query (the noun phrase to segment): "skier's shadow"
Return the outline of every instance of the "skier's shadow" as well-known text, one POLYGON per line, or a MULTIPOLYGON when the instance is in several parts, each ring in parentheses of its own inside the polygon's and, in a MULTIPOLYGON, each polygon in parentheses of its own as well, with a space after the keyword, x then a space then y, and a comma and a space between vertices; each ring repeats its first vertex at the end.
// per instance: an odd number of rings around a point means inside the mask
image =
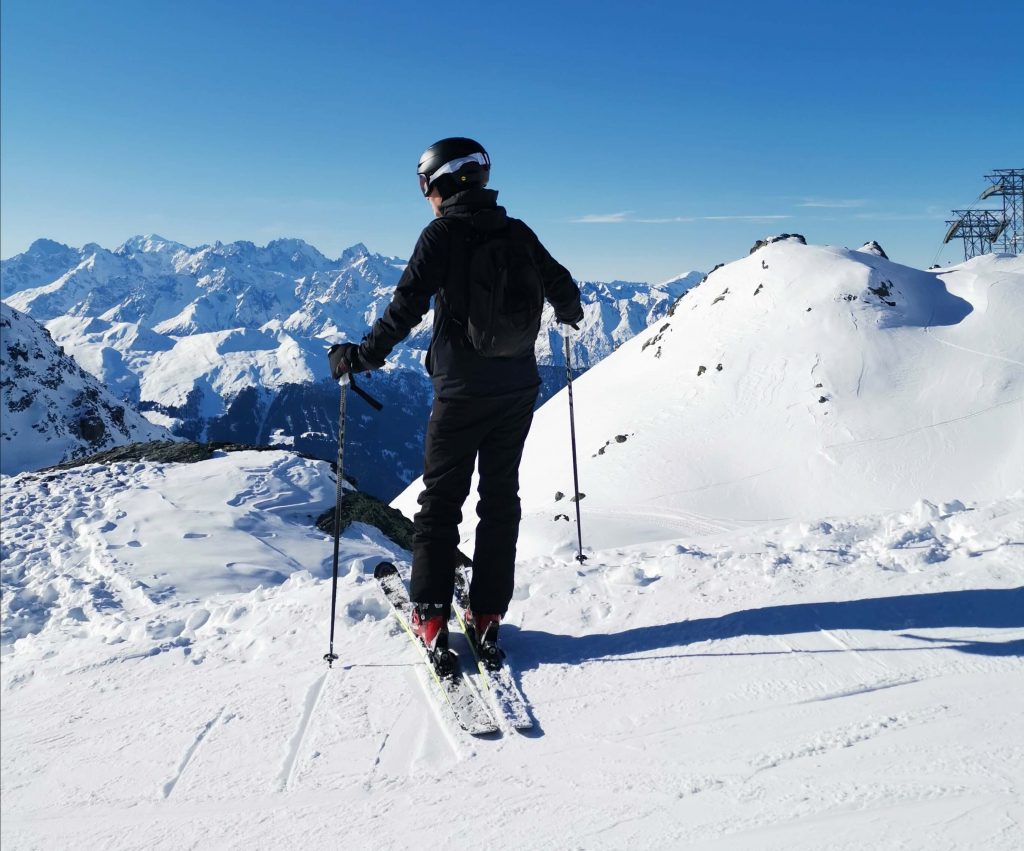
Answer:
MULTIPOLYGON (((704 642, 746 636, 775 636, 831 630, 866 630, 897 633, 921 641, 922 645, 880 647, 879 651, 900 652, 941 647, 972 654, 994 656, 1024 656, 1024 640, 994 641, 914 635, 906 631, 920 629, 967 628, 987 629, 1024 628, 1024 586, 1019 588, 966 590, 831 602, 804 603, 743 610, 721 616, 636 628, 614 633, 567 635, 503 625, 509 633, 507 645, 514 654, 516 669, 529 670, 544 665, 572 664, 676 648, 704 642)), ((736 650, 724 649, 687 655, 764 655, 789 652, 784 650, 736 650)), ((801 652, 846 652, 839 647, 801 652)))

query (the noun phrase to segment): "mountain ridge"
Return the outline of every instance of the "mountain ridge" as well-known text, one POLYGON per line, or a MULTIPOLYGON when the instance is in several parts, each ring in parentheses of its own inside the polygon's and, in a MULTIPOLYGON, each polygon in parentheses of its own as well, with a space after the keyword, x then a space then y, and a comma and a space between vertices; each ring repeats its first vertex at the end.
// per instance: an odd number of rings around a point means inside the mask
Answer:
MULTIPOLYGON (((36 241, 32 250, 0 263, 5 300, 46 324, 54 338, 122 398, 139 406, 146 416, 184 438, 261 444, 279 439, 318 458, 334 458, 336 390, 328 374, 325 353, 331 342, 360 338, 386 307, 406 261, 373 253, 359 242, 332 260, 301 239, 278 238, 261 247, 247 241, 190 247, 155 234, 132 236, 111 252, 94 244, 75 250, 51 241, 36 241)), ((388 404, 387 415, 370 422, 353 412, 351 428, 353 470, 368 491, 390 499, 418 469, 431 389, 422 367, 434 320, 432 310, 389 359, 388 367, 369 378, 370 388, 388 404), (396 452, 400 478, 379 464, 381 453, 396 452)), ((582 282, 585 319, 571 340, 573 367, 579 372, 592 366, 659 316, 702 275, 695 271, 655 286, 639 282, 582 282)), ((536 347, 546 398, 564 382, 564 340, 549 306, 536 347)))

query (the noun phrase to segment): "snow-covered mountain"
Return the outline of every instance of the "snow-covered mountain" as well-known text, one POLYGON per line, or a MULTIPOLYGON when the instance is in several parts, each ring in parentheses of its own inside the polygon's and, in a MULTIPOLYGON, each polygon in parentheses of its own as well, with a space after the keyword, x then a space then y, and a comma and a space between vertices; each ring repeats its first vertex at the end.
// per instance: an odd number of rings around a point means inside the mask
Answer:
POLYGON ((99 381, 56 345, 47 331, 32 319, 4 303, 0 303, 0 471, 7 474, 40 468, 87 455, 122 444, 171 438, 166 430, 148 421, 129 404, 119 400, 99 381))
MULTIPOLYGON (((331 341, 360 338, 385 308, 404 267, 403 261, 371 253, 359 243, 332 260, 301 240, 281 239, 259 248, 248 241, 192 248, 155 236, 139 236, 110 252, 92 243, 78 250, 43 240, 1 265, 4 299, 46 325, 55 339, 120 396, 136 404, 150 419, 194 440, 232 440, 260 445, 279 441, 322 458, 335 457, 337 389, 327 374, 325 351, 331 341)), ((392 357, 388 369, 367 379, 368 388, 388 406, 385 415, 370 420, 356 402, 350 422, 349 467, 367 491, 390 498, 417 473, 431 390, 422 368, 432 320, 430 314, 392 357)), ((674 301, 702 276, 692 273, 657 286, 624 282, 583 284, 586 320, 572 342, 574 367, 585 370, 666 312, 674 301)), ((550 312, 537 346, 547 397, 565 381, 562 341, 550 312)))
MULTIPOLYGON (((584 536, 597 546, 613 544, 620 528, 643 517, 653 537, 696 524, 714 528, 742 522, 860 512, 909 504, 919 499, 996 499, 1024 486, 1024 257, 987 255, 948 269, 924 272, 891 262, 873 250, 810 246, 795 238, 770 243, 743 259, 717 269, 681 300, 672 314, 632 339, 579 379, 574 388, 584 536)), ((561 495, 574 493, 564 392, 537 411, 521 470, 523 510, 546 523, 562 523, 566 545, 575 538, 574 507, 561 495)), ((419 490, 416 482, 394 504, 408 512, 419 490)))

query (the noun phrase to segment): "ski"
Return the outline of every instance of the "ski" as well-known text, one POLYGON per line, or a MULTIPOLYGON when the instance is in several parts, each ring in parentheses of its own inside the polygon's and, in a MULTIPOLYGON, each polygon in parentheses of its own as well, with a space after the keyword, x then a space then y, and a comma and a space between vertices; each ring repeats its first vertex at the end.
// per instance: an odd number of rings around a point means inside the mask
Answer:
POLYGON ((419 650, 437 686, 460 727, 472 735, 485 735, 496 732, 499 728, 491 710, 469 680, 458 655, 446 648, 440 656, 432 658, 423 643, 413 633, 408 619, 411 605, 407 589, 395 566, 388 562, 381 562, 375 567, 374 576, 391 606, 397 619, 419 650))
POLYGON ((483 648, 477 645, 466 625, 463 613, 469 606, 469 581, 468 568, 461 566, 456 570, 455 585, 456 618, 474 654, 478 669, 501 715, 514 730, 530 730, 534 724, 527 701, 516 684, 503 651, 496 647, 483 648))

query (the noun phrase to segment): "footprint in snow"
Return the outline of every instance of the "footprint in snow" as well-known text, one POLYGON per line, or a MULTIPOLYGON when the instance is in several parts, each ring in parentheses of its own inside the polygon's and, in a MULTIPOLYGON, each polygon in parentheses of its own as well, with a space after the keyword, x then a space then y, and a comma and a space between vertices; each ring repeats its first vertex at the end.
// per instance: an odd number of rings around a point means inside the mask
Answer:
POLYGON ((367 619, 373 621, 383 620, 389 616, 389 606, 381 600, 378 595, 368 595, 350 603, 346 607, 346 616, 353 624, 367 619))
POLYGON ((659 574, 646 572, 641 566, 624 564, 611 570, 607 574, 608 581, 613 583, 641 587, 649 585, 661 578, 659 574))

